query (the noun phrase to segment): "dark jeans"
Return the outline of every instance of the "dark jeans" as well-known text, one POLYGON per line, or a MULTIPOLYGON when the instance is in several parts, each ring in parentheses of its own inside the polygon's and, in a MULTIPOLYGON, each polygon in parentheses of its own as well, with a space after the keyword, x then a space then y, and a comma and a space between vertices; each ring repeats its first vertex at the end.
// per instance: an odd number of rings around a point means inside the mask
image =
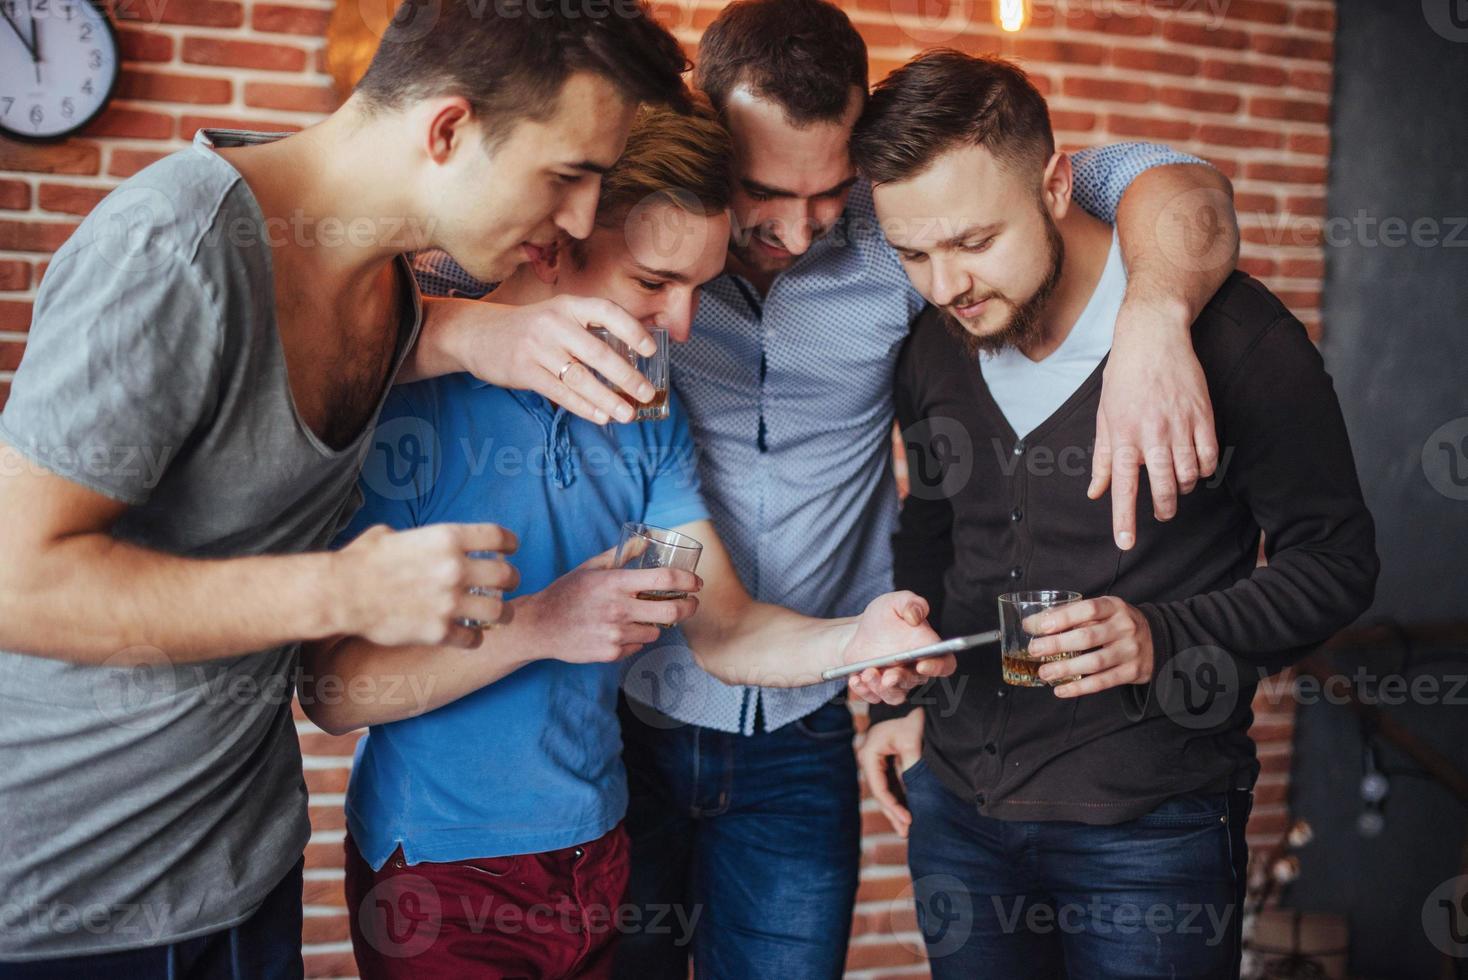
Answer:
POLYGON ((981 816, 973 802, 953 794, 921 761, 902 774, 913 819, 908 853, 915 900, 935 980, 979 977, 1024 980, 1051 978, 1225 978, 1238 976, 1246 855, 1244 828, 1252 800, 1249 792, 1185 794, 1172 798, 1138 819, 1106 827, 1059 821, 1010 821, 981 816))
POLYGON ((125 951, 30 962, 0 963, 0 980, 109 980, 115 978, 130 980, 296 980, 305 974, 301 953, 303 860, 272 890, 258 910, 240 924, 224 930, 170 944, 125 951))
POLYGON ((632 791, 627 824, 632 840, 632 869, 628 900, 637 907, 642 928, 627 931, 618 950, 615 975, 632 980, 687 980, 690 954, 699 980, 816 980, 839 977, 843 970, 858 879, 860 818, 851 715, 844 703, 827 705, 778 731, 742 736, 684 724, 622 704, 624 754, 632 791), (680 923, 694 922, 691 944, 680 923), (673 928, 651 928, 656 916, 673 928))

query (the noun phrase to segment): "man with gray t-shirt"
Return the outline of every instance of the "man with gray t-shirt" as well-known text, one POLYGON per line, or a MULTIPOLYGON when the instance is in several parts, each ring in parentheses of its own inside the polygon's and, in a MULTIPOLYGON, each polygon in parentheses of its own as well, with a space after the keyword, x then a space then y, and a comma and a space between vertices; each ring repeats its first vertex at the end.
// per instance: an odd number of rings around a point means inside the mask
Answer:
POLYGON ((651 388, 583 328, 593 318, 636 346, 652 342, 636 321, 594 300, 562 300, 487 327, 473 302, 420 298, 402 253, 443 246, 486 277, 500 277, 560 232, 583 238, 591 228, 600 174, 618 158, 639 101, 685 102, 678 43, 638 6, 596 24, 565 11, 529 19, 463 3, 409 2, 352 98, 324 122, 292 137, 210 131, 115 189, 56 254, 38 296, 29 344, 0 423, 0 652, 0 863, 0 978, 69 976, 100 969, 122 976, 269 977, 300 975, 301 858, 310 827, 291 706, 298 641, 348 633, 383 643, 479 643, 478 623, 496 623, 515 570, 487 552, 513 552, 514 536, 491 524, 447 525, 397 533, 378 527, 335 555, 321 551, 359 506, 358 473, 391 489, 394 473, 373 466, 372 425, 392 381, 466 369, 499 386, 532 389, 600 422, 627 407, 592 375, 592 367, 636 396, 651 388))

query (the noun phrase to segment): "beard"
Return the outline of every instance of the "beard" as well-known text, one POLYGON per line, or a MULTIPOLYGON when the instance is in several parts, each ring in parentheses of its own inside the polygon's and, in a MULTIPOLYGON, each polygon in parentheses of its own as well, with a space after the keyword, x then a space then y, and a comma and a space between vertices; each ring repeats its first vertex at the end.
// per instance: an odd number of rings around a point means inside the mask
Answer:
POLYGON ((1042 340, 1044 331, 1041 316, 1055 290, 1062 273, 1064 257, 1064 242, 1051 216, 1042 210, 1042 215, 1046 231, 1047 271, 1040 285, 1024 300, 1015 302, 995 292, 984 298, 999 299, 1014 308, 1012 314, 999 330, 981 335, 972 332, 949 310, 970 305, 982 298, 969 292, 942 309, 945 326, 971 359, 981 354, 994 354, 1011 347, 1023 350, 1042 340))

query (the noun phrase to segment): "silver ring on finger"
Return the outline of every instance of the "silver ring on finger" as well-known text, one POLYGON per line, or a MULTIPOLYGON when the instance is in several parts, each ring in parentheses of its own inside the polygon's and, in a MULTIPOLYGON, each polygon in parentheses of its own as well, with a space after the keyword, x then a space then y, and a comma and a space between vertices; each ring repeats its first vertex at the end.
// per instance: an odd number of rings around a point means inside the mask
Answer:
POLYGON ((580 363, 577 359, 573 357, 567 361, 565 365, 557 372, 557 377, 558 381, 564 382, 564 378, 566 374, 571 368, 580 363))

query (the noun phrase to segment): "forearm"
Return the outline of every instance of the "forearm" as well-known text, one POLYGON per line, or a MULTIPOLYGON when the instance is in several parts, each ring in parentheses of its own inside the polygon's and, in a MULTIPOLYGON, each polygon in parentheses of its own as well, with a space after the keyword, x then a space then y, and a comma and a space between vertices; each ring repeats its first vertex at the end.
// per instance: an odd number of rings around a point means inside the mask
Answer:
POLYGON ((804 616, 771 604, 750 602, 731 615, 706 615, 703 609, 683 626, 684 634, 700 667, 728 684, 773 687, 800 687, 822 682, 821 671, 842 662, 842 651, 856 633, 855 618, 824 620, 804 616))
POLYGON ((329 733, 337 734, 414 717, 447 705, 519 670, 533 659, 526 655, 520 632, 511 624, 485 631, 481 645, 473 651, 444 646, 415 646, 385 647, 356 636, 334 637, 303 649, 299 695, 303 708, 316 725, 329 733))
POLYGON ((146 550, 98 532, 61 538, 0 569, 0 648, 75 662, 122 667, 157 661, 159 653, 175 664, 240 655, 300 640, 327 636, 339 629, 331 589, 333 555, 324 553, 211 560, 189 559, 146 550))
POLYGON ((1122 318, 1129 323, 1166 322, 1186 331, 1237 264, 1239 235, 1229 179, 1213 168, 1196 164, 1177 164, 1150 169, 1138 176, 1122 197, 1116 213, 1117 232, 1128 277, 1125 302, 1148 307, 1161 313, 1162 318, 1122 318))
POLYGON ((404 384, 466 370, 462 345, 464 331, 472 324, 482 329, 493 323, 495 311, 508 308, 482 301, 457 298, 423 297, 423 322, 416 342, 398 374, 395 383, 404 384))

